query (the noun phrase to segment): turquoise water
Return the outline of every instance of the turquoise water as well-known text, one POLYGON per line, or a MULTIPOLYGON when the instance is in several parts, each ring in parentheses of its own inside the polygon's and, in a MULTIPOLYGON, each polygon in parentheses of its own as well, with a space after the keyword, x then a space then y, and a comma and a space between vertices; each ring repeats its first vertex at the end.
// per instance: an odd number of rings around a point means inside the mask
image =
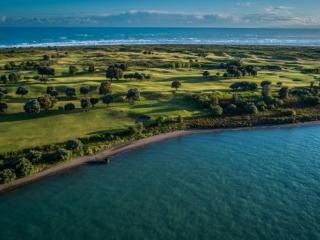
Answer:
POLYGON ((320 29, 280 29, 246 28, 80 28, 32 28, 0 27, 0 48, 7 47, 29 47, 62 46, 77 46, 100 45, 123 44, 215 44, 238 45, 278 45, 301 46, 320 46, 320 29))
POLYGON ((87 239, 240 239, 248 240, 267 239, 320 239, 320 126, 297 128, 267 129, 244 131, 232 131, 210 134, 202 134, 173 139, 147 146, 114 157, 112 164, 107 166, 85 166, 40 181, 0 196, 0 240, 15 239, 60 239, 76 240, 87 239))

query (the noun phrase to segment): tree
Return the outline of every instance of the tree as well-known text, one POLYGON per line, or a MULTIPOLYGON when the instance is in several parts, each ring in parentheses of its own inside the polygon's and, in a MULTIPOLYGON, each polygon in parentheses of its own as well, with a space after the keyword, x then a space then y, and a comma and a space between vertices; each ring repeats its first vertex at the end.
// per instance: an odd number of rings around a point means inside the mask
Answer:
POLYGON ((235 91, 236 90, 240 90, 238 89, 245 91, 253 91, 257 90, 258 86, 257 84, 252 82, 243 81, 241 82, 236 82, 231 84, 230 87, 231 89, 235 91))
POLYGON ((90 107, 90 100, 87 98, 82 99, 80 101, 82 110, 83 109, 88 110, 90 107))
POLYGON ((204 73, 202 74, 206 79, 210 76, 210 72, 206 70, 202 72, 204 73))
POLYGON ((102 98, 102 102, 107 105, 109 105, 112 101, 113 99, 111 95, 106 95, 102 98))
POLYGON ((53 87, 52 86, 48 86, 46 92, 48 94, 54 97, 57 97, 59 94, 57 90, 53 87))
POLYGON ((80 89, 80 93, 84 95, 87 95, 90 91, 91 90, 89 86, 81 86, 80 89))
POLYGON ((138 88, 131 88, 133 89, 129 89, 127 93, 127 99, 132 103, 133 103, 138 100, 140 99, 140 92, 138 88))
POLYGON ((76 96, 76 89, 74 88, 68 87, 67 89, 66 87, 65 93, 67 97, 71 98, 76 96))
POLYGON ((14 170, 12 169, 5 169, 1 171, 0 172, 0 183, 4 184, 7 183, 8 183, 16 179, 16 175, 14 170))
POLYGON ((176 80, 174 80, 171 84, 171 88, 175 88, 177 92, 178 88, 180 88, 182 84, 181 83, 180 81, 176 80))
POLYGON ((16 72, 13 72, 8 75, 9 81, 9 82, 13 83, 17 83, 21 78, 21 75, 20 74, 16 72))
POLYGON ((215 106, 211 106, 212 113, 214 117, 217 117, 222 116, 223 112, 223 108, 222 107, 218 105, 213 105, 215 106))
POLYGON ((8 108, 8 104, 4 102, 0 102, 0 111, 1 113, 5 112, 8 108))
POLYGON ((2 75, 0 78, 0 80, 3 84, 7 84, 9 81, 6 75, 2 75))
POLYGON ((115 66, 109 66, 107 70, 106 71, 106 78, 109 78, 112 82, 113 78, 116 78, 118 80, 122 78, 123 76, 123 70, 115 66))
POLYGON ((17 88, 16 93, 16 94, 21 96, 22 97, 27 94, 28 94, 29 91, 24 87, 21 86, 17 88))
POLYGON ((271 81, 265 80, 261 82, 260 85, 263 89, 264 86, 270 86, 272 84, 271 81))
POLYGON ((282 87, 279 91, 279 97, 282 99, 287 99, 289 96, 289 88, 287 87, 282 87))
POLYGON ((95 71, 95 65, 93 64, 89 64, 88 67, 88 72, 90 73, 94 73, 95 71))
POLYGON ((24 107, 24 111, 27 113, 32 114, 36 114, 40 113, 41 108, 39 103, 38 100, 34 99, 30 99, 32 100, 28 100, 25 104, 24 107))
POLYGON ((70 67, 69 65, 69 73, 70 75, 74 75, 78 70, 78 69, 75 65, 71 65, 70 67))
POLYGON ((19 159, 17 164, 16 165, 16 171, 18 175, 22 177, 27 176, 31 174, 33 170, 33 166, 31 162, 27 159, 26 158, 23 158, 19 159))
POLYGON ((111 82, 109 81, 104 81, 102 82, 101 83, 99 89, 99 94, 103 95, 110 94, 112 91, 111 82))
POLYGON ((55 74, 55 69, 53 68, 43 66, 39 66, 41 67, 38 67, 37 72, 38 70, 38 74, 42 76, 42 80, 46 74, 46 76, 47 76, 51 75, 49 76, 54 76, 55 74))
POLYGON ((45 95, 38 97, 38 101, 40 105, 41 109, 46 110, 44 111, 48 111, 51 107, 52 109, 57 101, 56 98, 50 95, 46 94, 45 95))
POLYGON ((99 103, 99 99, 97 98, 90 98, 90 102, 93 108, 94 106, 95 108, 95 105, 99 103))
POLYGON ((75 110, 75 105, 72 103, 68 103, 64 105, 64 110, 67 111, 71 111, 75 110))
POLYGON ((45 61, 49 61, 50 60, 50 56, 48 55, 43 55, 43 60, 45 61))
POLYGON ((0 87, 0 100, 4 99, 6 95, 7 93, 8 95, 8 90, 6 88, 2 87, 0 87))
POLYGON ((270 96, 271 90, 271 85, 269 84, 266 84, 262 85, 262 91, 261 93, 264 98, 266 98, 270 96))

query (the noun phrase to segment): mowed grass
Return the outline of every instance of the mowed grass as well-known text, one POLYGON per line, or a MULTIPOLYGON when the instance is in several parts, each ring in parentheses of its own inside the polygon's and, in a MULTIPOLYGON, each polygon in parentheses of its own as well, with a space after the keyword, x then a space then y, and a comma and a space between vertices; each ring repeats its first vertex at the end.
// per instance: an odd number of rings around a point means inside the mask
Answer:
POLYGON ((140 115, 147 115, 153 118, 161 116, 173 117, 182 116, 193 116, 205 114, 205 111, 186 99, 183 95, 198 92, 211 92, 215 91, 228 92, 230 84, 237 81, 250 81, 259 83, 264 80, 271 80, 274 86, 279 82, 288 87, 307 86, 313 81, 318 81, 319 76, 314 74, 301 74, 301 68, 319 68, 318 61, 320 55, 318 49, 307 48, 257 47, 189 46, 111 46, 107 47, 85 47, 53 49, 37 49, 1 50, 0 59, 0 75, 11 73, 2 67, 11 60, 18 64, 24 61, 31 61, 42 62, 42 56, 68 52, 68 54, 60 58, 54 58, 51 67, 56 68, 56 75, 47 83, 43 83, 31 78, 37 75, 36 71, 21 71, 21 75, 29 79, 23 79, 17 84, 9 84, 5 85, 0 83, 0 87, 6 87, 9 91, 6 101, 9 105, 8 111, 0 116, 0 152, 13 151, 36 146, 65 141, 69 139, 86 136, 108 130, 112 131, 126 128, 134 124, 140 115), (80 110, 80 98, 85 97, 99 97, 98 88, 101 82, 105 80, 105 69, 109 64, 127 62, 130 68, 126 73, 132 73, 137 72, 151 75, 150 80, 114 80, 112 84, 113 93, 124 96, 129 89, 135 87, 139 88, 142 96, 140 101, 132 105, 127 102, 112 103, 109 107, 100 102, 94 109, 87 111, 80 110), (244 77, 240 79, 232 78, 225 79, 215 74, 223 75, 224 69, 210 68, 211 78, 205 79, 202 75, 202 71, 206 69, 205 65, 218 65, 222 62, 226 62, 240 56, 245 64, 252 64, 261 68, 257 77, 244 77), (54 86, 59 92, 60 100, 53 109, 46 113, 42 113, 36 116, 31 116, 23 112, 24 102, 28 99, 36 98, 44 94, 48 86, 54 86), (67 100, 64 93, 65 87, 75 87, 77 91, 77 100, 67 100), (78 108, 75 112, 66 113, 57 109, 69 102, 74 102, 78 108), (174 62, 187 63, 191 61, 201 67, 168 68, 174 62), (15 92, 18 86, 28 87, 29 93, 23 97, 17 96, 15 92), (91 86, 91 93, 87 96, 80 96, 79 91, 80 86, 91 86), (82 69, 89 63, 94 63, 97 71, 91 75, 82 69), (172 89, 171 84, 172 80, 181 80, 182 86, 176 94, 172 89), (70 65, 76 65, 80 71, 74 75, 68 75, 68 69, 70 65), (282 70, 267 70, 270 65, 280 67, 282 70), (209 55, 205 58, 198 56, 198 52, 205 52, 209 55), (151 50, 154 54, 142 54, 145 49, 151 50))

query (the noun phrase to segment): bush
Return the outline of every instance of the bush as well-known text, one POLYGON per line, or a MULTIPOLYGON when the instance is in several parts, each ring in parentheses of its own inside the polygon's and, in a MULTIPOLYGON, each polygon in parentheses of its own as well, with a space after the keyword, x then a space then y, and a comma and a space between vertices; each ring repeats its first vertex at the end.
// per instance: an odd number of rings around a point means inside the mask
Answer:
POLYGON ((73 103, 68 103, 64 105, 64 110, 67 111, 71 111, 75 110, 76 107, 75 106, 73 103))
POLYGON ((229 104, 225 110, 227 114, 236 114, 237 112, 237 106, 234 104, 230 104, 230 106, 229 104))
POLYGON ((303 97, 302 101, 304 105, 309 106, 316 106, 320 104, 320 97, 314 96, 309 96, 304 98, 303 97))
POLYGON ((40 162, 42 158, 42 152, 34 150, 31 150, 27 153, 26 158, 30 161, 32 162, 30 163, 34 163, 32 164, 40 162))
POLYGON ((0 182, 1 184, 8 183, 16 179, 16 175, 14 170, 10 169, 6 169, 1 171, 0 172, 0 182))
POLYGON ((75 151, 81 150, 83 147, 83 145, 81 141, 77 139, 73 139, 75 140, 68 140, 65 144, 65 149, 75 151))
POLYGON ((217 105, 211 107, 213 116, 216 117, 222 116, 223 112, 223 108, 221 106, 217 105))
POLYGON ((245 112, 248 114, 257 114, 258 112, 258 110, 256 106, 254 105, 256 104, 251 103, 247 103, 249 104, 246 104, 245 108, 245 112))
POLYGON ((63 148, 59 148, 54 154, 54 160, 59 161, 66 161, 71 159, 72 155, 73 154, 69 151, 63 148))
POLYGON ((284 109, 281 113, 285 116, 294 117, 296 116, 296 111, 295 110, 287 109, 285 111, 284 109))
POLYGON ((0 112, 5 112, 8 108, 8 104, 4 102, 0 102, 0 112))
POLYGON ((33 166, 31 162, 27 159, 26 158, 23 158, 19 159, 17 164, 16 165, 16 169, 17 175, 22 177, 27 176, 31 174, 33 170, 33 166))
POLYGON ((256 107, 257 107, 259 111, 265 111, 267 107, 267 106, 264 101, 260 101, 256 103, 256 107))

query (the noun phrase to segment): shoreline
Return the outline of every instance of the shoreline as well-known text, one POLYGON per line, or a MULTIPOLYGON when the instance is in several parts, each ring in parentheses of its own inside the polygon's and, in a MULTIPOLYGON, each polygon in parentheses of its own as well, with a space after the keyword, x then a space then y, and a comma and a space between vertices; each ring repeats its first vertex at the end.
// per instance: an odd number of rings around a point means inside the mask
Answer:
POLYGON ((230 131, 243 131, 264 129, 287 128, 293 128, 310 126, 319 125, 320 121, 312 121, 310 122, 304 122, 288 124, 278 125, 266 125, 249 127, 231 128, 203 129, 179 130, 175 131, 144 138, 126 143, 122 144, 115 145, 108 149, 99 152, 91 156, 84 156, 75 158, 71 160, 65 162, 59 163, 37 173, 30 175, 26 177, 17 179, 9 183, 0 185, 0 194, 37 181, 43 178, 57 174, 83 165, 92 163, 102 161, 107 158, 151 144, 167 140, 181 137, 189 135, 221 132, 230 131))

